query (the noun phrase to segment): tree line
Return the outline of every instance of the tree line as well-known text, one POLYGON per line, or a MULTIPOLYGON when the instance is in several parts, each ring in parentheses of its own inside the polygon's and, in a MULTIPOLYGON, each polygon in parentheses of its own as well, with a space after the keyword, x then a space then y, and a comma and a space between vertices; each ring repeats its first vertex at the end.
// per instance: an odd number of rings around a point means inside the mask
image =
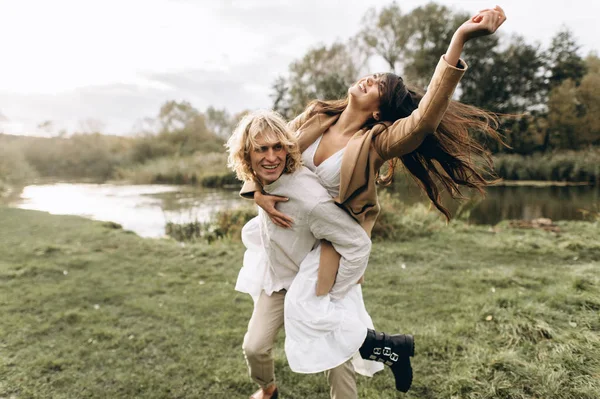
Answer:
MULTIPOLYGON (((600 58, 595 54, 581 56, 581 46, 568 28, 563 27, 553 37, 549 46, 528 42, 524 36, 491 35, 467 43, 462 55, 470 67, 461 82, 456 94, 458 100, 502 115, 502 129, 509 148, 492 146, 491 151, 523 154, 561 150, 577 150, 600 144, 600 58)), ((359 32, 346 40, 312 48, 289 65, 287 73, 275 79, 271 87, 272 108, 290 120, 302 112, 312 99, 338 99, 346 96, 348 87, 367 71, 367 65, 374 59, 384 60, 388 70, 403 76, 404 80, 416 88, 425 89, 440 57, 445 51, 456 28, 469 18, 469 14, 432 2, 405 13, 395 1, 379 10, 372 8, 365 13, 359 32)), ((161 108, 157 117, 144 119, 136 128, 139 144, 133 157, 138 162, 163 156, 189 154, 199 149, 221 151, 222 140, 227 138, 244 112, 233 114, 224 109, 209 107, 202 113, 186 101, 167 101, 161 108)))
MULTIPOLYGON (((554 171, 540 174, 550 179, 576 179, 582 168, 598 165, 596 145, 600 144, 600 59, 594 53, 583 58, 580 46, 568 28, 561 28, 546 48, 521 36, 492 35, 466 43, 463 57, 470 66, 456 93, 459 100, 502 115, 502 130, 509 147, 492 147, 505 170, 500 177, 512 178, 522 175, 521 171, 530 170, 533 165, 516 160, 511 154, 529 155, 534 153, 553 154, 558 150, 587 150, 586 154, 594 154, 583 159, 570 151, 568 158, 573 165, 567 172, 554 176, 554 171)), ((0 135, 0 184, 10 176, 19 181, 30 180, 25 176, 108 179, 121 176, 135 181, 176 182, 197 181, 206 174, 194 171, 200 164, 202 169, 215 168, 220 182, 226 165, 215 165, 216 157, 202 157, 202 154, 223 153, 223 144, 245 111, 237 114, 210 106, 202 112, 186 101, 166 101, 154 118, 147 118, 138 123, 134 137, 122 137, 100 134, 99 123, 87 123, 82 133, 49 138, 17 137, 0 135)), ((275 79, 271 88, 272 107, 288 119, 296 117, 312 99, 336 99, 345 97, 349 86, 360 76, 366 74, 369 62, 377 58, 385 62, 387 69, 403 76, 405 81, 418 88, 425 89, 440 56, 445 52, 454 30, 470 16, 433 2, 406 13, 394 2, 378 10, 372 8, 365 13, 360 31, 345 41, 315 47, 289 65, 287 73, 275 79)), ((600 173, 594 168, 584 180, 599 181, 600 173)), ((565 159, 551 155, 558 162, 555 169, 564 169, 565 159)))
MULTIPOLYGON (((578 149, 600 144, 600 59, 594 53, 582 58, 581 48, 571 31, 564 27, 556 33, 547 49, 537 43, 531 43, 523 36, 492 35, 467 43, 462 56, 470 66, 457 91, 458 100, 502 115, 503 129, 509 148, 490 148, 495 152, 503 151, 523 154, 560 149, 578 149)), ((433 2, 404 14, 397 3, 393 2, 380 10, 370 9, 364 16, 361 30, 347 41, 316 47, 291 64, 286 76, 280 76, 272 85, 273 107, 289 119, 301 112, 311 99, 337 99, 346 96, 347 89, 361 73, 365 75, 368 62, 376 57, 384 60, 389 71, 399 74, 411 85, 425 89, 440 57, 445 51, 455 31, 470 15, 433 2)))
MULTIPOLYGON (((185 159, 212 153, 223 153, 225 138, 228 133, 218 129, 225 129, 223 124, 216 129, 213 122, 226 111, 210 108, 202 113, 186 101, 167 101, 161 107, 156 117, 143 120, 134 136, 119 136, 109 135, 96 131, 51 137, 14 136, 0 134, 0 186, 2 182, 14 184, 39 178, 88 179, 100 181, 118 177, 118 172, 135 166, 168 159, 172 160, 185 159)), ((227 116, 229 121, 237 118, 227 116)), ((210 165, 215 169, 221 165, 210 165)))

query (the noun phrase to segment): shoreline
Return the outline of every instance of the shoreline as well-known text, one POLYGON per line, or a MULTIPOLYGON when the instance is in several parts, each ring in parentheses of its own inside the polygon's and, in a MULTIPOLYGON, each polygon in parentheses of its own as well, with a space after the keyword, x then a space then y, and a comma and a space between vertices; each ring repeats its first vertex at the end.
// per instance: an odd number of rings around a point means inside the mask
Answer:
POLYGON ((587 186, 594 187, 594 184, 587 182, 577 182, 555 181, 549 181, 527 180, 506 180, 490 185, 491 187, 496 186, 516 186, 539 187, 546 187, 555 186, 559 187, 578 186, 587 186))
MULTIPOLYGON (((23 184, 20 188, 32 185, 70 184, 91 184, 100 185, 104 184, 111 185, 129 185, 133 186, 150 185, 192 187, 235 189, 237 185, 228 184, 218 187, 203 186, 199 184, 179 184, 174 182, 154 183, 147 182, 141 183, 136 183, 132 180, 118 179, 101 180, 91 179, 84 179, 42 178, 23 184)), ((556 186, 590 186, 594 188, 595 184, 588 182, 551 181, 540 180, 502 180, 489 186, 529 186, 533 187, 556 186)), ((404 183, 399 181, 391 184, 401 185, 404 183)))

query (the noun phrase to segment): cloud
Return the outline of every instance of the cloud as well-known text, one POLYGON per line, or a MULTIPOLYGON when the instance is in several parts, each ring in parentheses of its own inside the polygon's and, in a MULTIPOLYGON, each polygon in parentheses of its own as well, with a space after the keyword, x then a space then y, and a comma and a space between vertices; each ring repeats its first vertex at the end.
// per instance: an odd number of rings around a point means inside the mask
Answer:
POLYGON ((168 100, 187 101, 202 112, 209 106, 227 109, 231 112, 238 112, 245 109, 266 108, 271 106, 269 95, 274 69, 266 68, 259 62, 243 64, 223 71, 202 69, 195 69, 173 72, 158 72, 145 74, 142 80, 149 82, 149 85, 119 83, 117 84, 88 86, 55 94, 44 94, 32 95, 0 93, 0 103, 9 104, 5 112, 10 115, 13 121, 10 125, 3 122, 2 129, 8 133, 40 134, 37 127, 42 121, 52 120, 55 132, 65 129, 71 132, 77 129, 82 121, 90 118, 103 122, 106 128, 104 133, 117 134, 134 134, 133 127, 141 119, 156 116, 162 104, 168 100))
POLYGON ((3 124, 2 128, 8 133, 39 134, 37 126, 41 123, 48 120, 53 122, 55 133, 63 129, 71 132, 77 129, 81 121, 88 119, 95 119, 107 125, 105 133, 128 134, 137 119, 156 115, 162 102, 167 101, 164 93, 156 89, 149 89, 135 85, 127 84, 110 85, 85 87, 56 94, 29 95, 0 93, 0 102, 8 104, 7 113, 11 115, 12 125, 3 124))
MULTIPOLYGON (((180 0, 112 0, 83 2, 59 0, 52 2, 36 1, 36 13, 31 14, 32 2, 7 2, 6 23, 0 24, 0 35, 12 38, 3 44, 4 73, 0 75, 0 128, 16 133, 35 132, 38 124, 51 119, 57 129, 75 129, 79 121, 91 118, 106 123, 106 133, 129 134, 138 119, 156 116, 162 103, 169 100, 186 100, 201 111, 210 105, 233 112, 271 106, 271 86, 278 76, 286 73, 291 62, 302 57, 309 48, 349 38, 361 28, 361 19, 369 7, 389 5, 392 1, 370 0, 230 0, 212 1, 180 0)), ((584 23, 586 16, 600 10, 600 1, 586 1, 579 7, 564 8, 548 7, 541 9, 521 0, 505 0, 503 4, 509 18, 502 31, 522 33, 529 42, 551 37, 563 22, 572 28, 586 51, 597 47, 592 25, 584 23), (534 13, 537 19, 531 23, 534 13)), ((471 12, 476 11, 471 0, 439 0, 444 4, 471 12)), ((404 12, 425 4, 427 0, 403 0, 400 4, 404 12)))

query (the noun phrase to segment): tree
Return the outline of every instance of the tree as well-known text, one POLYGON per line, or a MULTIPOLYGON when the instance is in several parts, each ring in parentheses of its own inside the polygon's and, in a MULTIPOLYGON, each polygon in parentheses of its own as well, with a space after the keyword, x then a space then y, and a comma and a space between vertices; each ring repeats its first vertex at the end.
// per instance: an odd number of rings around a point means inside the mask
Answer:
POLYGON ((580 123, 580 127, 579 139, 582 144, 600 144, 600 58, 591 54, 585 61, 588 73, 582 78, 581 83, 577 88, 577 96, 581 107, 581 111, 584 115, 580 123))
POLYGON ((328 47, 323 46, 312 49, 301 59, 294 62, 289 66, 289 78, 278 78, 273 87, 275 93, 271 96, 275 100, 274 109, 289 119, 302 112, 310 101, 314 99, 326 100, 339 99, 346 96, 348 87, 355 81, 363 65, 361 59, 357 59, 355 54, 343 43, 337 42, 328 47))
MULTIPOLYGON (((453 11, 447 7, 432 3, 416 8, 408 14, 403 15, 398 5, 394 2, 389 6, 384 8, 378 13, 373 9, 368 10, 363 20, 367 26, 359 33, 358 37, 371 53, 380 56, 388 63, 390 70, 402 73, 409 84, 423 88, 428 84, 441 55, 445 53, 452 37, 457 28, 470 17, 467 13, 453 11)), ((488 63, 498 43, 498 35, 493 35, 468 42, 464 50, 464 58, 477 70, 480 64, 488 63)), ((463 79, 463 82, 476 81, 471 70, 463 79)))
MULTIPOLYGON (((464 47, 462 57, 468 65, 469 69, 461 80, 460 88, 461 96, 461 101, 476 104, 481 107, 492 110, 492 108, 487 108, 485 104, 489 103, 486 96, 481 96, 481 89, 488 86, 491 78, 495 77, 494 66, 501 57, 499 48, 500 36, 497 34, 478 38, 467 42, 464 47)), ((459 20, 466 20, 468 14, 463 14, 456 18, 459 20)))
POLYGON ((91 118, 87 118, 79 121, 78 126, 78 133, 89 134, 99 133, 102 134, 105 128, 105 123, 97 119, 91 118))
POLYGON ((468 56, 470 69, 461 82, 461 93, 460 100, 493 112, 506 113, 521 113, 535 109, 542 108, 545 98, 545 86, 543 76, 544 64, 539 46, 527 44, 522 36, 513 36, 507 47, 504 51, 496 51, 496 44, 492 41, 486 41, 482 38, 472 41, 482 45, 476 49, 470 46, 469 51, 472 55, 468 56))
MULTIPOLYGON (((216 135, 214 131, 207 126, 207 117, 186 101, 175 101, 171 100, 164 103, 161 107, 158 115, 155 119, 151 118, 142 119, 137 122, 135 128, 139 135, 135 140, 130 151, 130 157, 134 163, 143 163, 150 159, 168 156, 185 156, 200 152, 223 152, 223 138, 216 135)), ((215 115, 224 117, 229 114, 224 110, 216 110, 211 107, 209 113, 214 117, 215 115)), ((218 123, 213 119, 213 123, 218 123)))
POLYGON ((50 120, 45 120, 37 125, 37 129, 43 131, 50 136, 52 135, 52 131, 54 130, 54 122, 50 120))
POLYGON ((578 86, 586 72, 586 65, 579 53, 581 46, 576 42, 572 32, 568 28, 564 27, 554 37, 546 56, 548 63, 548 71, 547 76, 549 89, 553 89, 569 78, 578 86))
POLYGON ((132 127, 132 131, 139 135, 150 135, 154 134, 158 129, 158 127, 156 119, 149 117, 144 117, 137 120, 132 127))
POLYGON ((596 53, 591 53, 586 57, 585 61, 587 73, 594 74, 600 74, 600 59, 596 53))
POLYGON ((382 9, 378 14, 374 8, 369 9, 363 18, 363 23, 365 27, 358 35, 358 41, 364 45, 367 50, 381 56, 388 64, 390 71, 398 71, 402 70, 402 66, 408 41, 412 35, 412 31, 408 25, 408 18, 402 14, 401 9, 394 1, 392 4, 382 9))
POLYGON ((209 105, 205 113, 206 124, 209 130, 219 137, 224 138, 228 138, 232 132, 235 126, 235 121, 226 109, 217 109, 209 105))
POLYGON ((579 125, 579 117, 578 113, 580 103, 577 98, 576 84, 572 79, 567 79, 558 86, 554 87, 550 93, 548 101, 548 119, 549 125, 548 134, 545 145, 557 148, 576 149, 579 145, 579 139, 577 134, 579 125))
POLYGON ((185 101, 178 102, 171 100, 162 105, 159 112, 158 119, 161 133, 167 133, 179 131, 183 129, 201 115, 199 111, 194 108, 189 102, 185 101))
POLYGON ((222 151, 223 140, 217 136, 207 128, 205 116, 195 108, 187 101, 167 101, 161 108, 157 117, 160 128, 158 139, 168 143, 172 146, 176 155, 190 155, 197 151, 204 152, 213 152, 222 151))
MULTIPOLYGON (((542 146, 544 150, 551 148, 578 148, 587 140, 582 137, 588 136, 588 132, 582 131, 583 122, 580 118, 586 119, 586 104, 581 101, 587 99, 587 107, 594 108, 593 100, 588 99, 590 93, 593 97, 594 78, 589 78, 592 85, 588 91, 586 87, 579 91, 579 87, 587 70, 586 64, 579 54, 580 46, 576 42, 571 31, 564 26, 554 37, 550 47, 545 54, 546 68, 545 76, 546 80, 547 104, 547 114, 548 128, 542 146)), ((594 69, 594 63, 592 59, 588 65, 594 69)), ((588 120, 592 120, 593 116, 589 115, 588 120)))
POLYGON ((424 6, 416 8, 408 15, 408 28, 412 33, 407 45, 406 56, 407 60, 404 73, 408 82, 419 87, 423 88, 427 85, 440 58, 446 51, 456 29, 469 17, 462 13, 455 13, 447 7, 432 2, 424 6))
MULTIPOLYGON (((534 109, 533 111, 515 116, 510 117, 505 119, 502 124, 502 129, 504 133, 504 141, 511 147, 510 151, 519 154, 529 154, 541 148, 548 130, 548 123, 544 114, 534 109)), ((496 153, 503 149, 501 147, 497 146, 493 149, 496 153)))
POLYGON ((292 106, 290 103, 288 82, 283 76, 279 76, 276 80, 272 86, 273 94, 269 95, 273 100, 273 109, 278 112, 285 117, 289 118, 293 118, 292 111, 292 106))

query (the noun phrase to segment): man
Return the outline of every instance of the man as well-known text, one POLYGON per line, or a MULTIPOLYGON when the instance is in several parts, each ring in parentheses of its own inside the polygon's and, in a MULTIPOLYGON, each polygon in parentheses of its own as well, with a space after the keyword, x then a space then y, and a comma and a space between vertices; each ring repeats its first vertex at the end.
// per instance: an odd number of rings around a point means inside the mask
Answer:
MULTIPOLYGON (((288 229, 279 228, 259 209, 259 233, 266 255, 266 270, 259 277, 260 288, 243 346, 251 378, 262 387, 251 398, 257 399, 278 398, 278 393, 275 383, 273 359, 271 353, 277 332, 283 326, 285 297, 299 270, 299 266, 309 253, 324 239, 331 242, 341 257, 339 271, 330 295, 334 300, 343 298, 355 285, 366 269, 372 243, 363 228, 343 210, 336 205, 326 189, 322 187, 317 176, 302 165, 297 142, 281 118, 275 113, 262 111, 245 116, 227 144, 229 151, 229 165, 241 180, 253 180, 260 184, 265 192, 289 198, 286 202, 280 203, 281 210, 294 218, 294 225, 288 229)), ((382 361, 391 364, 397 361, 403 362, 404 378, 412 380, 412 372, 408 358, 412 347, 412 336, 398 336, 394 338, 359 327, 351 335, 355 343, 354 352, 360 348, 362 358, 382 361)), ((349 360, 326 371, 332 398, 349 399, 357 397, 354 369, 349 360)))

